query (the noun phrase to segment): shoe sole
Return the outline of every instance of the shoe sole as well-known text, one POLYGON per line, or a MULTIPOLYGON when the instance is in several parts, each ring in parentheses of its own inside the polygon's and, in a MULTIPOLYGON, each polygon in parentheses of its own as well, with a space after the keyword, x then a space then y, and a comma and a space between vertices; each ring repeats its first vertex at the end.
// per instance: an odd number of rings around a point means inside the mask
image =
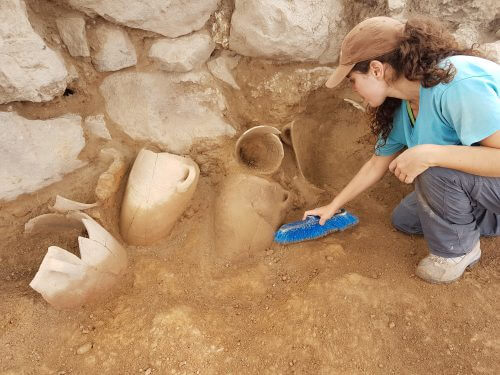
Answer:
POLYGON ((478 263, 480 259, 481 258, 479 258, 475 260, 466 267, 466 270, 469 270, 475 267, 478 263))
MULTIPOLYGON (((445 281, 438 281, 429 279, 422 277, 417 274, 418 277, 427 282, 433 284, 449 284, 454 282, 461 278, 463 275, 463 273, 454 279, 445 281)), ((465 270, 469 270, 475 267, 478 263, 480 259, 480 257, 472 262, 466 267, 464 271, 465 273, 465 270)))

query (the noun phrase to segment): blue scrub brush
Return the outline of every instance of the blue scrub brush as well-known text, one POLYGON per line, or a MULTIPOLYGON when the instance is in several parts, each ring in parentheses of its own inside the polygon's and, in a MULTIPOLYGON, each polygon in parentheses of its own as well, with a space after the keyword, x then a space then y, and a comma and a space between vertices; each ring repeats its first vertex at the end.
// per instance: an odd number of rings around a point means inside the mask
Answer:
POLYGON ((340 211, 331 218, 327 220, 323 226, 319 225, 320 216, 307 216, 305 220, 297 221, 282 225, 275 234, 274 241, 280 244, 287 244, 300 242, 319 238, 336 231, 341 231, 355 225, 359 222, 359 219, 342 208, 340 211))

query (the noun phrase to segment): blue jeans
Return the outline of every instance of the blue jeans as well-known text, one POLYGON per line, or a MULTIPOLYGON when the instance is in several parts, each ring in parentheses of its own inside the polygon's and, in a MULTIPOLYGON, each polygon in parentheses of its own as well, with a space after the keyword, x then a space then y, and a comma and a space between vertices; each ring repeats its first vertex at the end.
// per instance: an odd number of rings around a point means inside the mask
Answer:
POLYGON ((415 184, 415 191, 405 197, 393 211, 392 220, 394 227, 403 232, 410 234, 423 234, 431 253, 443 257, 454 257, 463 255, 471 251, 478 241, 480 236, 500 236, 500 178, 478 176, 450 169, 433 166, 417 177, 415 184))

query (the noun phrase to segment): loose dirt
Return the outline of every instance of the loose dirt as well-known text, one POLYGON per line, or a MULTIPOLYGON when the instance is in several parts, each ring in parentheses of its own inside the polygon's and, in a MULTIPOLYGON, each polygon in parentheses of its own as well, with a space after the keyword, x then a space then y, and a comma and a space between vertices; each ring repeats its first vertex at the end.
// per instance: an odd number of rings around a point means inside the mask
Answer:
MULTIPOLYGON (((478 266, 454 284, 443 286, 426 284, 414 276, 415 265, 427 252, 424 238, 397 233, 390 225, 391 209, 412 189, 388 175, 372 190, 362 195, 347 207, 360 218, 360 225, 318 240, 287 246, 273 245, 258 253, 246 254, 239 261, 220 264, 215 247, 214 203, 221 180, 238 169, 232 153, 236 137, 217 148, 202 142, 193 147, 191 156, 200 164, 202 173, 195 197, 169 237, 149 247, 128 247, 131 264, 119 287, 99 302, 74 311, 56 311, 28 286, 49 246, 56 245, 77 253, 77 232, 27 236, 23 234, 23 224, 31 218, 46 212, 56 193, 83 202, 92 202, 98 176, 108 165, 95 159, 90 165, 37 193, 2 205, 0 212, 0 291, 0 374, 6 374, 354 374, 499 374, 499 274, 498 239, 482 238, 483 256, 478 266)), ((310 144, 312 165, 306 174, 311 181, 325 189, 322 195, 313 194, 306 200, 293 186, 293 177, 297 172, 291 147, 286 146, 283 167, 272 177, 295 194, 295 204, 285 221, 299 219, 304 209, 326 202, 341 188, 371 154, 373 141, 361 112, 326 90, 319 90, 307 98, 306 111, 295 120, 313 123, 316 143, 310 144)), ((100 222, 119 239, 118 223, 119 203, 107 208, 100 222)), ((132 154, 133 148, 125 138, 118 142, 132 154)), ((36 116, 36 106, 29 105, 32 114, 36 116)))

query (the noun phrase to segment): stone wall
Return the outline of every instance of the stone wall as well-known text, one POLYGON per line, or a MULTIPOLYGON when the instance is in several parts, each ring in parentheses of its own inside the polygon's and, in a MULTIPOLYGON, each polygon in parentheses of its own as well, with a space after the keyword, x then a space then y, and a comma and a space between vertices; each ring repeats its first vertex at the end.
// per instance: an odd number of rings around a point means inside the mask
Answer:
POLYGON ((64 175, 87 165, 96 154, 88 150, 108 146, 114 142, 125 142, 130 145, 150 144, 163 150, 179 154, 188 153, 198 141, 209 139, 216 143, 236 135, 250 124, 271 123, 279 127, 304 110, 304 99, 313 91, 321 87, 336 61, 342 37, 354 24, 369 16, 385 14, 403 19, 417 12, 440 16, 464 43, 488 43, 492 53, 498 53, 499 4, 494 0, 449 0, 445 2, 392 0, 349 1, 339 0, 170 0, 3 0, 0 4, 0 147, 2 158, 2 178, 0 182, 0 200, 13 200, 21 194, 34 192, 62 179, 64 175), (95 118, 99 118, 99 128, 107 137, 90 137, 95 118))

